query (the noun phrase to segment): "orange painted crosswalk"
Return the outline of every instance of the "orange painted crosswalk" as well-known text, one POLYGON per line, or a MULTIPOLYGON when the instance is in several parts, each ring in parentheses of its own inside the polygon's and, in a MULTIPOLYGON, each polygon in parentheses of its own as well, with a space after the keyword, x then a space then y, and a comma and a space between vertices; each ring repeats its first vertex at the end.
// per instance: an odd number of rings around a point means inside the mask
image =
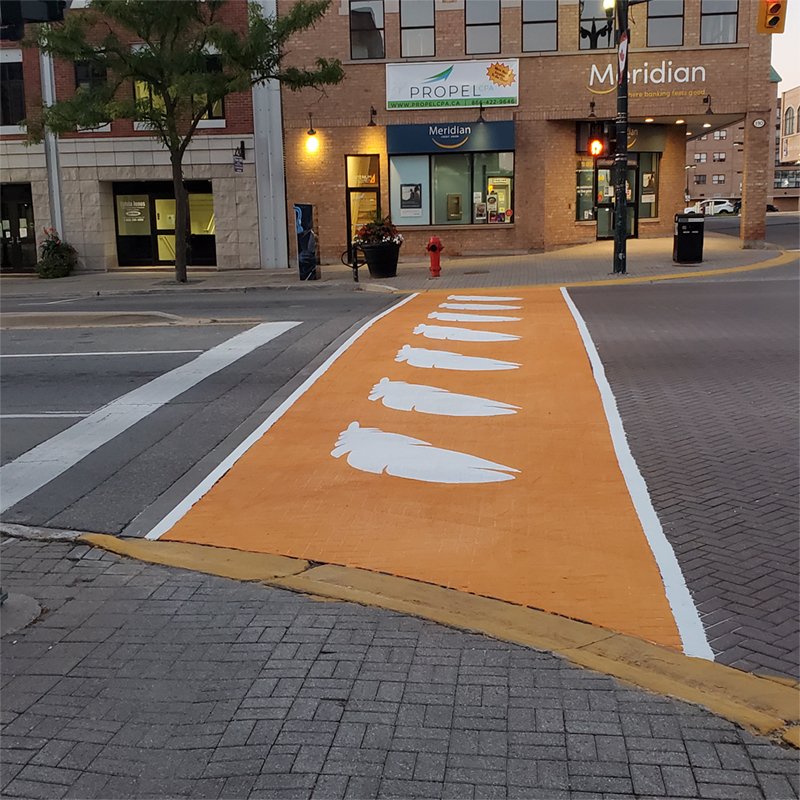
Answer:
POLYGON ((377 570, 547 610, 676 647, 681 644, 659 572, 618 466, 601 401, 576 324, 557 289, 520 289, 501 299, 495 290, 478 300, 428 292, 386 315, 357 340, 234 466, 162 538, 298 557, 377 570))

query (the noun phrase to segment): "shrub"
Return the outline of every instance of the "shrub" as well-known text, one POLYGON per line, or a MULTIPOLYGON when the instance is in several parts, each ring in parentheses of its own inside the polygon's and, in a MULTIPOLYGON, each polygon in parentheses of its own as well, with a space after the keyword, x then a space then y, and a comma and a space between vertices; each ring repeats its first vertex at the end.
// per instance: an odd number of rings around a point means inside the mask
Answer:
POLYGON ((388 216, 384 218, 376 217, 375 221, 363 225, 357 229, 353 243, 357 245, 365 245, 385 243, 401 244, 403 241, 403 237, 399 232, 388 216))
POLYGON ((40 247, 40 257, 36 265, 36 269, 40 278, 58 278, 68 276, 77 264, 77 252, 74 247, 62 241, 54 228, 44 228, 45 238, 40 247))

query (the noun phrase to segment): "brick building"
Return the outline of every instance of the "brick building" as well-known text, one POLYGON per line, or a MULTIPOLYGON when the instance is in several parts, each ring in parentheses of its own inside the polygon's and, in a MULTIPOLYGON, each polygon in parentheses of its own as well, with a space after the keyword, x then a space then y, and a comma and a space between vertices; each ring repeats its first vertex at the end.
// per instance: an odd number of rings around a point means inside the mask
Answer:
MULTIPOLYGON (((62 214, 61 233, 78 250, 81 270, 166 266, 174 263, 175 205, 169 154, 141 123, 120 119, 100 128, 60 135, 57 155, 62 214)), ((185 156, 185 174, 189 188, 191 244, 191 265, 221 268, 257 268, 262 265, 255 163, 253 157, 255 139, 254 96, 248 92, 226 96, 223 103, 210 108, 185 156), (243 146, 245 155, 241 172, 234 171, 232 153, 243 146)), ((32 269, 44 228, 59 218, 52 211, 44 144, 28 146, 21 120, 42 102, 42 63, 38 51, 15 42, 2 42, 2 118, 0 122, 0 159, 2 163, 2 267, 5 272, 32 269)), ((84 65, 56 61, 53 66, 55 97, 70 97, 81 82, 93 80, 84 65)), ((247 4, 233 2, 224 8, 224 23, 237 30, 247 25, 247 4)), ((79 13, 86 2, 73 2, 69 13, 79 13)), ((147 85, 135 85, 129 91, 147 91, 147 85)))
MULTIPOLYGON (((195 265, 221 269, 285 267, 295 263, 295 203, 311 203, 323 261, 337 261, 358 225, 377 213, 390 214, 405 234, 404 257, 420 257, 431 234, 442 236, 448 255, 530 252, 612 237, 611 159, 594 160, 585 153, 589 125, 614 119, 617 55, 610 20, 597 0, 333 0, 324 20, 289 43, 287 63, 305 66, 320 57, 341 59, 347 75, 342 85, 293 93, 272 84, 226 100, 221 113, 211 114, 187 154, 185 175, 191 184, 195 265), (232 168, 232 154, 243 143, 246 155, 241 173, 232 168)), ((668 0, 630 6, 629 234, 644 237, 672 233, 674 212, 684 209, 686 139, 741 124, 742 239, 744 246, 763 239, 771 154, 770 37, 755 34, 755 4, 738 0, 668 0)), ((169 265, 174 212, 167 152, 135 123, 118 121, 106 129, 67 134, 57 140, 63 201, 63 235, 79 249, 82 270, 169 265)), ((11 45, 0 49, 3 88, 0 151, 3 167, 3 269, 31 266, 42 227, 52 224, 44 146, 26 146, 19 120, 41 101, 40 59, 35 50, 11 45)), ((67 96, 84 77, 74 64, 60 64, 55 69, 56 96, 67 96)), ((245 25, 246 3, 233 0, 228 8, 231 25, 245 25)), ((258 0, 265 13, 285 13, 295 0, 258 0)))
MULTIPOLYGON (((586 135, 590 119, 614 119, 616 50, 601 0, 335 0, 323 21, 292 44, 292 58, 331 57, 343 60, 347 79, 324 94, 283 92, 287 203, 314 203, 323 259, 338 259, 357 225, 379 210, 404 229, 404 255, 420 257, 431 234, 442 236, 448 254, 515 253, 554 248, 612 236, 611 161, 586 156, 586 135)), ((629 185, 631 235, 644 237, 671 233, 674 213, 684 208, 686 139, 699 131, 723 129, 738 121, 742 126, 742 239, 745 244, 763 239, 768 167, 771 155, 770 37, 755 34, 755 3, 732 0, 677 0, 667 3, 631 6, 629 185)), ((288 8, 293 0, 279 0, 279 10, 288 8)))
POLYGON ((778 140, 776 146, 776 161, 773 194, 773 201, 778 210, 795 211, 800 210, 800 85, 781 94, 779 109, 779 123, 778 140))

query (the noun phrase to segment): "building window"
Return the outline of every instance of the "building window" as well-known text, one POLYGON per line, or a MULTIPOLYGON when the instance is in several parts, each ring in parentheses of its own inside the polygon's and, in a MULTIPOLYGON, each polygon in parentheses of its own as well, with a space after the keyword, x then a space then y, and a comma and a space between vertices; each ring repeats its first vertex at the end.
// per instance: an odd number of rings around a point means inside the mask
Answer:
POLYGON ((501 37, 500 28, 500 0, 465 0, 466 54, 493 53, 499 53, 501 37))
POLYGON ((22 62, 20 54, 20 61, 3 61, 0 65, 0 126, 17 126, 26 116, 22 62))
POLYGON ((774 188, 800 188, 800 170, 783 170, 776 173, 774 181, 774 188))
POLYGON ((86 61, 75 62, 75 83, 76 89, 88 90, 99 87, 105 84, 107 80, 107 72, 105 67, 86 61))
POLYGON ((722 44, 735 43, 737 39, 738 11, 738 0, 701 0, 701 31, 700 40, 701 44, 722 44))
MULTIPOLYGON (((224 101, 221 97, 210 103, 206 94, 194 96, 192 99, 195 109, 205 108, 205 112, 201 118, 204 120, 220 120, 225 119, 224 106, 224 101)), ((205 55, 206 69, 209 73, 222 73, 222 67, 221 58, 217 55, 205 55)))
POLYGON ((707 159, 707 153, 694 153, 694 159, 695 163, 706 163, 707 159))
POLYGON ((720 185, 725 184, 725 174, 714 174, 712 177, 712 183, 715 185, 720 185))
POLYGON ((595 219, 594 187, 594 159, 578 159, 576 169, 576 221, 591 221, 595 219))
POLYGON ((784 126, 783 135, 786 136, 794 134, 795 120, 795 113, 793 108, 790 106, 786 108, 784 116, 784 126))
POLYGON ((716 140, 723 140, 727 139, 727 129, 722 129, 720 130, 714 131, 713 138, 716 140))
POLYGON ((650 0, 647 6, 648 19, 647 28, 647 47, 670 46, 683 46, 683 0, 650 0))
POLYGON ((522 50, 526 52, 557 51, 557 29, 558 7, 557 0, 522 0, 522 50))
POLYGON ((640 152, 639 157, 639 178, 640 182, 638 215, 641 220, 658 217, 658 200, 659 170, 661 154, 656 152, 640 152))
POLYGON ((603 0, 579 0, 580 11, 579 28, 579 45, 581 50, 611 48, 614 44, 614 26, 613 15, 607 15, 603 7, 603 0))
POLYGON ((699 185, 705 185, 707 182, 707 176, 704 174, 694 175, 694 184, 699 185))
POLYGON ((401 57, 408 57, 431 56, 435 55, 435 31, 434 0, 400 0, 401 57))
POLYGON ((708 135, 707 134, 703 134, 703 135, 699 137, 700 142, 701 141, 705 141, 708 139, 708 135))
POLYGON ((392 220, 398 225, 429 225, 507 224, 512 222, 514 181, 514 152, 478 152, 450 154, 390 156, 391 189, 390 194, 392 220))
POLYGON ((713 152, 713 162, 722 162, 726 161, 726 152, 713 152))
POLYGON ((351 59, 381 59, 385 57, 384 40, 384 7, 383 0, 350 0, 350 25, 351 59))

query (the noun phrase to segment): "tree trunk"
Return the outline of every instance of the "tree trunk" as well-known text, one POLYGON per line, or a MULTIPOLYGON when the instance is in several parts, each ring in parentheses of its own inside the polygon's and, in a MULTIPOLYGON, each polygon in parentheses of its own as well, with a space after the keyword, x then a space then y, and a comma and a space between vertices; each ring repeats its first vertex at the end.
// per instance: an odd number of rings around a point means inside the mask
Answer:
POLYGON ((182 154, 171 153, 171 160, 174 192, 176 207, 175 232, 175 278, 177 282, 187 283, 188 219, 188 193, 183 182, 182 165, 182 154))

